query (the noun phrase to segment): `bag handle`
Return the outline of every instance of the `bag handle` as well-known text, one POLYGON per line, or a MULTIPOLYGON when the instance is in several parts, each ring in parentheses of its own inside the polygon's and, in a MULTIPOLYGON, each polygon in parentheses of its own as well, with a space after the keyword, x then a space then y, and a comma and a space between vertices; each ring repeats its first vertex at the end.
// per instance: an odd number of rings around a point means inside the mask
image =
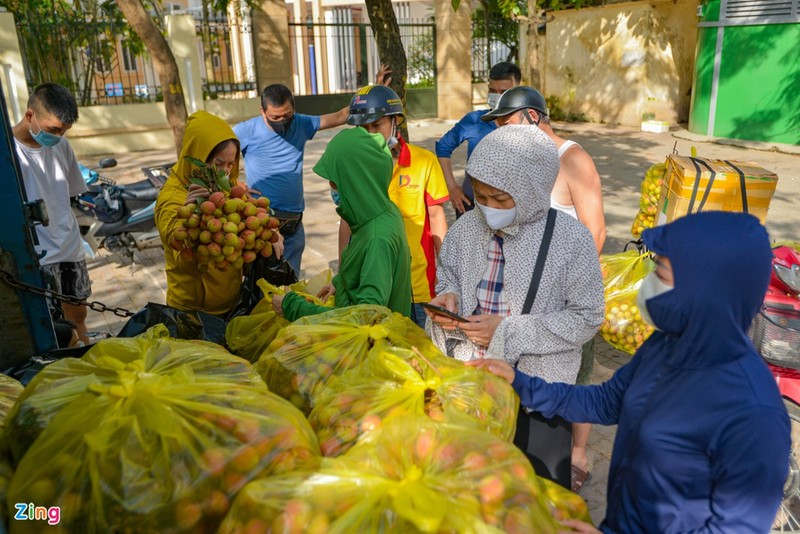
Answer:
POLYGON ((522 310, 522 314, 529 314, 537 294, 544 268, 545 261, 548 253, 554 229, 557 211, 551 207, 548 212, 544 233, 539 249, 528 293, 522 310))
POLYGON ((724 160, 725 163, 731 167, 738 173, 740 181, 740 186, 742 194, 742 207, 744 213, 749 213, 746 186, 746 180, 744 172, 738 167, 729 160, 724 160))

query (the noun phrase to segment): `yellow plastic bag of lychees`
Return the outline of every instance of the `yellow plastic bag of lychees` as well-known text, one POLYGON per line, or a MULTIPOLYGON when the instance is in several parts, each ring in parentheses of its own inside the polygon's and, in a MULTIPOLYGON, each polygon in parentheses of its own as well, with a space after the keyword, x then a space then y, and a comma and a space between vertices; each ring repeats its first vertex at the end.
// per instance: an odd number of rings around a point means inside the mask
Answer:
POLYGON ((263 279, 259 279, 256 283, 264 295, 260 302, 252 310, 251 314, 263 313, 269 311, 273 311, 272 300, 272 295, 284 295, 289 292, 293 292, 297 293, 308 301, 320 306, 333 307, 335 302, 333 294, 322 300, 316 296, 325 284, 330 281, 331 273, 329 269, 316 275, 308 280, 302 280, 289 286, 276 286, 263 279))
POLYGON ((384 307, 373 305, 356 305, 302 318, 283 329, 254 366, 264 379, 271 391, 287 399, 305 413, 309 413, 315 404, 314 397, 322 391, 331 378, 363 362, 377 341, 385 340, 392 345, 406 348, 417 347, 425 353, 437 350, 424 331, 410 320, 384 307))
MULTIPOLYGON (((138 338, 102 340, 80 360, 68 359, 49 364, 27 387, 9 426, 28 439, 27 450, 17 450, 17 469, 9 489, 8 503, 38 503, 60 509, 59 527, 68 532, 94 533, 123 532, 195 533, 215 532, 236 494, 248 481, 300 469, 306 470, 318 467, 319 451, 315 436, 301 413, 284 400, 272 395, 248 363, 208 343, 171 340, 157 327, 138 338), (30 435, 21 431, 30 425, 30 435)), ((13 521, 10 533, 49 532, 53 527, 46 521, 13 521)))
POLYGON ((245 360, 233 356, 216 344, 203 341, 183 341, 171 339, 166 326, 156 325, 137 337, 131 338, 112 338, 101 341, 79 359, 66 358, 48 366, 37 374, 22 393, 7 420, 7 432, 15 462, 19 462, 27 450, 60 411, 91 388, 115 386, 119 391, 139 373, 173 373, 175 368, 184 368, 192 374, 195 383, 217 382, 236 383, 257 387, 264 382, 245 360))
POLYGON ((237 317, 228 322, 225 333, 226 343, 231 352, 253 363, 263 354, 281 330, 291 323, 277 315, 273 310, 266 312, 237 317))
POLYGON ((635 238, 639 238, 644 230, 655 226, 656 218, 660 209, 662 186, 666 172, 666 162, 653 164, 646 172, 641 185, 641 193, 639 206, 639 210, 635 218, 631 228, 631 233, 635 238))
POLYGON ((309 415, 309 422, 319 438, 321 451, 327 456, 336 456, 349 450, 361 436, 380 427, 385 420, 404 415, 427 416, 432 420, 489 432, 509 442, 513 439, 519 400, 513 389, 506 381, 489 373, 465 365, 438 352, 423 354, 417 351, 386 346, 383 342, 374 348, 365 362, 334 379, 317 398, 316 406, 309 415))
POLYGON ((259 359, 281 330, 291 323, 275 313, 272 304, 272 295, 284 295, 290 291, 294 291, 313 303, 322 306, 333 306, 333 296, 328 297, 324 301, 315 296, 324 283, 330 280, 330 269, 320 273, 308 281, 301 281, 291 286, 275 286, 264 279, 257 280, 257 284, 265 296, 258 302, 249 315, 237 317, 230 321, 226 329, 226 344, 233 353, 254 363, 259 359))
POLYGON ((0 503, 4 504, 0 507, 0 522, 7 525, 8 519, 8 511, 5 506, 8 487, 14 472, 7 440, 4 433, 7 415, 9 414, 23 390, 22 384, 16 380, 4 374, 0 374, 0 503))
POLYGON ((514 446, 490 434, 433 422, 428 417, 395 417, 338 458, 326 458, 318 472, 294 476, 278 477, 249 484, 239 495, 220 530, 221 534, 244 532, 322 533, 333 532, 380 533, 384 532, 473 534, 484 533, 553 533, 560 530, 550 510, 543 488, 524 455, 514 446))
POLYGON ((655 266, 648 253, 642 254, 635 250, 631 250, 617 254, 601 256, 600 260, 604 283, 605 307, 605 319, 600 329, 600 333, 609 344, 632 355, 653 332, 652 327, 643 322, 637 304, 637 298, 640 285, 645 276, 654 270, 655 266))
POLYGON ((573 492, 550 480, 541 477, 537 477, 542 485, 544 490, 545 498, 553 516, 559 521, 567 519, 577 519, 590 524, 593 523, 586 503, 580 496, 573 492))

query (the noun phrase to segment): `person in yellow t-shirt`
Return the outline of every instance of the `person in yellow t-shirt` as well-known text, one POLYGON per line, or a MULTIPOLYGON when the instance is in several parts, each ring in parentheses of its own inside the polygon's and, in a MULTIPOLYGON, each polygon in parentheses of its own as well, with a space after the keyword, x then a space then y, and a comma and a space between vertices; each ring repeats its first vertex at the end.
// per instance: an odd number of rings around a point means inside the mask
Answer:
MULTIPOLYGON (((384 136, 391 150, 394 162, 393 176, 388 191, 390 199, 397 205, 403 217, 408 243, 411 253, 412 319, 423 328, 427 317, 420 304, 429 302, 435 295, 436 273, 436 262, 447 228, 446 218, 443 204, 450 199, 443 173, 436 157, 432 152, 406 142, 399 133, 396 122, 404 117, 400 99, 394 91, 383 85, 371 85, 363 88, 356 93, 351 101, 347 124, 363 127, 371 133, 379 133, 384 136)), ((350 238, 350 229, 342 219, 339 231, 339 254, 350 238)))

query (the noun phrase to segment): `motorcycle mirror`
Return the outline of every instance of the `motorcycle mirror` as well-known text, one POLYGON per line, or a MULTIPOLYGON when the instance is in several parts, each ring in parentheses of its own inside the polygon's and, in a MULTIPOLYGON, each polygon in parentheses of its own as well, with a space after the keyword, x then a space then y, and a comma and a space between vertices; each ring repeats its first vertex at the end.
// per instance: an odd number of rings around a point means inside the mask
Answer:
POLYGON ((793 292, 800 295, 800 265, 795 264, 790 268, 776 263, 773 265, 775 274, 782 283, 793 292))
POLYGON ((112 158, 103 158, 105 159, 101 159, 98 163, 98 168, 103 169, 116 167, 117 163, 116 159, 112 158))

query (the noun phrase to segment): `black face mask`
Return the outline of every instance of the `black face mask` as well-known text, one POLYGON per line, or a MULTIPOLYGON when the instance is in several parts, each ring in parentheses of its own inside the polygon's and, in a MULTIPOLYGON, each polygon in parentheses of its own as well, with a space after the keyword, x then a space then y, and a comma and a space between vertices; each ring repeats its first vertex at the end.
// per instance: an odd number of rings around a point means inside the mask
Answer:
POLYGON ((272 128, 275 133, 281 136, 285 136, 289 129, 292 123, 294 116, 288 118, 281 121, 272 121, 268 119, 267 120, 268 125, 272 128))

